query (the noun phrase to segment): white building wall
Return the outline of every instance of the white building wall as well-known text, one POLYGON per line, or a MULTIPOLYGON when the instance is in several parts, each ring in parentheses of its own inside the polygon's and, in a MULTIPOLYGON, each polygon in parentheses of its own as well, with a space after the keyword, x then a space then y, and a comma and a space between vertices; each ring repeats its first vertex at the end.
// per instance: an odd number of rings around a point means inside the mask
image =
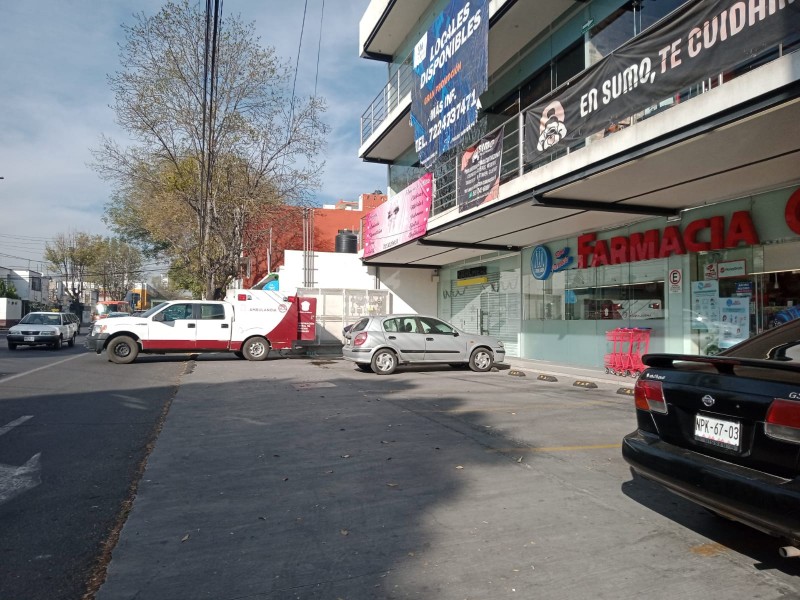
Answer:
POLYGON ((304 266, 304 251, 286 250, 284 257, 284 265, 278 269, 280 289, 289 291, 304 287, 316 288, 373 289, 388 289, 392 298, 391 311, 396 313, 405 312, 415 312, 436 315, 437 305, 437 288, 438 278, 434 269, 371 267, 364 266, 359 255, 350 253, 314 252, 313 257, 313 275, 308 278, 309 285, 305 285, 304 266))
POLYGON ((339 348, 342 341, 342 328, 366 314, 415 312, 436 315, 437 305, 436 299, 438 278, 437 271, 432 269, 365 267, 358 254, 315 252, 307 264, 312 265, 310 275, 305 274, 306 257, 304 251, 286 250, 283 265, 278 270, 280 290, 290 294, 302 289, 302 294, 317 298, 317 346, 335 346, 339 348))

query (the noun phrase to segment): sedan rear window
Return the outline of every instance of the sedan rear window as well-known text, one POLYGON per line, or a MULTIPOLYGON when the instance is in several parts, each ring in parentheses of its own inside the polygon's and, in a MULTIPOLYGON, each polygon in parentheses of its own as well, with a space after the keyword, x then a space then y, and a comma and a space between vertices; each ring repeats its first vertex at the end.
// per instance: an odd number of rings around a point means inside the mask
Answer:
POLYGON ((364 318, 359 321, 352 326, 350 330, 352 332, 360 331, 365 329, 369 321, 369 319, 368 318, 364 318))
POLYGON ((722 356, 726 356, 755 359, 763 359, 798 362, 800 358, 800 319, 779 326, 763 334, 742 342, 719 354, 722 356))

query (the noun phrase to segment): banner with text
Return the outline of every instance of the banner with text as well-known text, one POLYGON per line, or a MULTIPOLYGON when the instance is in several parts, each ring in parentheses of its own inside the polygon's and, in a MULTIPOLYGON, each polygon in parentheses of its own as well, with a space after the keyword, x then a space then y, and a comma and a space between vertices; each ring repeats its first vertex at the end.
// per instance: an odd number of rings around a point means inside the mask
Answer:
POLYGON ((432 198, 432 189, 433 175, 428 173, 366 215, 363 222, 363 259, 419 237, 426 233, 432 198))
POLYGON ((800 0, 694 0, 677 9, 663 25, 647 32, 616 50, 574 79, 568 87, 554 96, 550 95, 525 112, 525 160, 531 163, 552 148, 582 139, 616 125, 628 117, 675 95, 687 87, 709 77, 715 77, 795 34, 800 28, 800 0))
POLYGON ((457 171, 457 203, 460 213, 482 204, 489 203, 497 199, 499 194, 501 163, 503 148, 503 127, 494 133, 480 140, 476 145, 469 148, 461 155, 457 171))
POLYGON ((413 72, 411 122, 414 129, 415 147, 421 164, 426 166, 453 146, 476 123, 479 105, 478 98, 488 87, 488 0, 452 0, 415 45, 413 56, 413 72))

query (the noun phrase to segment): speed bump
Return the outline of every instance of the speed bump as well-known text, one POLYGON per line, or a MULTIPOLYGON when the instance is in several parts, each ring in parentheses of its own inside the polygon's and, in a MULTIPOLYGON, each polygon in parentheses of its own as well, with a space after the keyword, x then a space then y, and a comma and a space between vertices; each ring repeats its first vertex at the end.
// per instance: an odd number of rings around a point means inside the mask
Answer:
POLYGON ((578 380, 573 383, 573 386, 578 387, 590 389, 594 389, 598 388, 597 384, 593 382, 589 381, 586 381, 578 380))

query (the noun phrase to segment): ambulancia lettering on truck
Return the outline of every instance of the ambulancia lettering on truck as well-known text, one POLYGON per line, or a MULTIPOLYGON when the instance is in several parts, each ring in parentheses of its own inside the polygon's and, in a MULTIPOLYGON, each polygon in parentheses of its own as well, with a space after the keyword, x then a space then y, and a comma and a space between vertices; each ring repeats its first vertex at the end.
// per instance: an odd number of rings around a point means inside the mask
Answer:
POLYGON ((123 317, 105 320, 94 328, 86 342, 87 347, 99 354, 105 349, 109 361, 122 364, 133 362, 140 353, 168 353, 233 352, 237 357, 255 361, 265 360, 271 349, 280 350, 297 348, 316 342, 316 299, 285 295, 279 292, 263 290, 230 290, 223 301, 179 300, 163 303, 136 317, 123 317))

